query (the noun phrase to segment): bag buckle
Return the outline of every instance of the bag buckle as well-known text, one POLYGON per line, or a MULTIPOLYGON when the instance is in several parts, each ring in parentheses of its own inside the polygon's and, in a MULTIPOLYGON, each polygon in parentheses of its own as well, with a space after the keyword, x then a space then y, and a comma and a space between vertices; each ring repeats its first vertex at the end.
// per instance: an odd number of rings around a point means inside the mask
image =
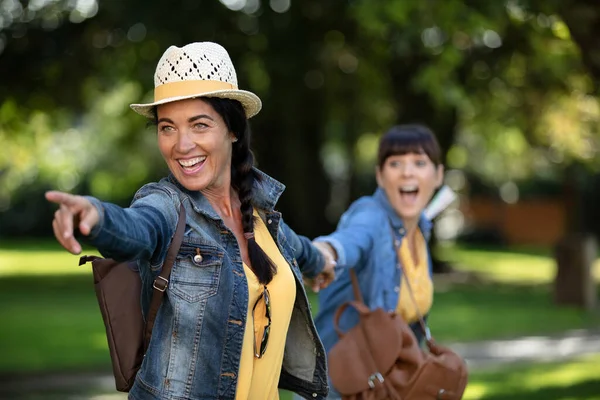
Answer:
POLYGON ((161 292, 163 292, 167 289, 169 282, 169 280, 161 276, 159 276, 154 280, 153 287, 153 288, 161 292), (158 280, 160 279, 161 281, 158 280), (158 287, 157 285, 158 283, 158 287))
POLYGON ((446 391, 444 390, 446 389, 440 389, 436 397, 436 400, 443 400, 443 397, 446 391))
POLYGON ((368 377, 368 384, 371 389, 374 389, 375 387, 375 381, 376 379, 380 382, 378 383, 383 383, 384 381, 384 379, 381 373, 377 372, 368 377))

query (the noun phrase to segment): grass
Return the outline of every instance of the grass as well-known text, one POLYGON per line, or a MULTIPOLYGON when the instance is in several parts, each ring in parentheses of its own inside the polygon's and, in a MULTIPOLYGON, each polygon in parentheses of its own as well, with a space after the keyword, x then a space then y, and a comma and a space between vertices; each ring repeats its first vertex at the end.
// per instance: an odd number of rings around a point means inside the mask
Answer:
MULTIPOLYGON (((5 242, 0 245, 0 318, 3 322, 0 337, 0 373, 15 372, 38 372, 64 370, 110 370, 110 364, 103 327, 94 293, 89 266, 77 266, 78 257, 69 254, 53 241, 30 242, 5 242)), ((600 317, 571 308, 553 307, 549 285, 554 276, 553 262, 545 252, 520 252, 463 248, 445 249, 444 257, 455 262, 461 270, 479 273, 485 278, 483 283, 454 285, 446 289, 441 285, 437 293, 430 321, 433 333, 440 342, 476 340, 532 334, 547 334, 575 328, 600 326, 600 317)), ((490 372, 473 374, 465 399, 584 399, 592 399, 590 390, 600 393, 594 376, 600 376, 598 358, 579 360, 564 364, 512 367, 490 372), (583 393, 581 397, 568 392, 565 382, 574 387, 573 393, 583 393), (551 383, 544 384, 539 380, 547 376, 551 383), (555 392, 565 396, 553 398, 555 392), (538 391, 544 395, 536 397, 538 391)), ((282 400, 290 399, 289 393, 282 393, 282 400)), ((86 249, 84 254, 98 254, 92 250, 86 249)), ((600 272, 596 263, 595 272, 600 272)))
POLYGON ((516 400, 600 400, 600 355, 593 355, 575 359, 568 362, 536 364, 525 364, 472 373, 465 393, 464 400, 503 400, 507 399, 516 400))
MULTIPOLYGON (((482 279, 480 283, 455 284, 444 290, 442 285, 438 285, 430 321, 431 328, 437 338, 445 341, 466 340, 475 340, 510 337, 522 335, 549 334, 571 329, 600 327, 600 314, 596 312, 587 312, 571 307, 557 307, 553 305, 551 286, 555 273, 555 264, 549 253, 542 250, 529 250, 483 249, 458 247, 442 249, 442 257, 450 261, 460 271, 474 273, 482 279)), ((600 259, 593 264, 593 272, 596 282, 600 282, 600 259)))
MULTIPOLYGON (((555 263, 549 251, 538 249, 514 249, 510 250, 493 248, 486 249, 456 246, 441 249, 440 254, 441 258, 450 262, 461 270, 476 273, 487 279, 497 283, 503 283, 523 285, 532 285, 549 284, 553 281, 556 271, 555 263)), ((593 264, 593 273, 596 282, 600 282, 600 258, 593 264)))
POLYGON ((488 285, 482 286, 458 285, 447 291, 436 293, 434 306, 430 315, 429 324, 433 334, 437 340, 443 342, 466 341, 513 337, 527 335, 551 334, 573 329, 600 327, 600 316, 597 312, 591 313, 568 307, 557 307, 552 305, 552 299, 549 291, 546 287, 507 285, 488 285))
POLYGON ((0 252, 0 320, 4 321, 0 334, 0 351, 4 355, 0 359, 0 371, 4 372, 110 368, 110 363, 103 325, 96 300, 89 266, 78 266, 78 257, 61 250, 60 246, 51 242, 43 242, 38 244, 30 243, 8 244, 3 242, 0 252))

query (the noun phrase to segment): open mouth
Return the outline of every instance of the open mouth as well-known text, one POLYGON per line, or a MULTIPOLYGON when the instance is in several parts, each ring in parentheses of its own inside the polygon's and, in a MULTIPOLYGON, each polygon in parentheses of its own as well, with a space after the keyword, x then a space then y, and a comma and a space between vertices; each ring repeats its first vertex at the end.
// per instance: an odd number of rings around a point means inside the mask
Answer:
POLYGON ((177 160, 184 172, 189 174, 194 173, 201 169, 206 159, 206 156, 200 156, 202 157, 197 157, 186 159, 179 159, 177 160))
POLYGON ((405 186, 401 186, 399 190, 402 201, 413 204, 417 199, 419 191, 419 189, 417 185, 403 185, 405 186))

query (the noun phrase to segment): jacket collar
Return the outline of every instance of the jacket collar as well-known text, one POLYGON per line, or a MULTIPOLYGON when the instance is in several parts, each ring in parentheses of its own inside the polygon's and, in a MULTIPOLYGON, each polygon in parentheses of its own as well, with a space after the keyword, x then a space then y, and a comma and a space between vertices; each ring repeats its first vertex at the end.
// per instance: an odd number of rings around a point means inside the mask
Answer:
MULTIPOLYGON (((389 201, 385 192, 382 188, 378 187, 374 193, 373 197, 377 202, 385 211, 390 221, 395 232, 399 232, 401 236, 405 235, 404 225, 402 220, 393 208, 389 201)), ((422 212, 418 222, 418 226, 426 240, 430 239, 432 227, 433 226, 432 222, 425 217, 422 212)))
MULTIPOLYGON (((256 168, 253 168, 258 178, 254 181, 251 201, 254 207, 265 210, 273 211, 276 204, 286 187, 283 184, 256 168)), ((177 187, 190 198, 193 208, 198 212, 206 215, 213 219, 221 219, 211 205, 206 197, 199 191, 190 191, 183 187, 176 179, 172 173, 166 179, 177 187)))

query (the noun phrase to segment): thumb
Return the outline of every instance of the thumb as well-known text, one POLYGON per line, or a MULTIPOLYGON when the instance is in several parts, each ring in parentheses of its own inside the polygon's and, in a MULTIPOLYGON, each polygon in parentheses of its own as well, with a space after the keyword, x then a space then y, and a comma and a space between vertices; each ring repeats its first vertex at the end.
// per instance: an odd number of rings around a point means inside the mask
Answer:
POLYGON ((318 293, 321 288, 321 285, 323 281, 323 276, 321 275, 316 276, 313 283, 312 290, 316 293, 318 293))
POLYGON ((79 230, 83 235, 88 236, 93 228, 99 221, 99 217, 97 209, 92 205, 91 205, 82 216, 82 218, 79 224, 79 230))

